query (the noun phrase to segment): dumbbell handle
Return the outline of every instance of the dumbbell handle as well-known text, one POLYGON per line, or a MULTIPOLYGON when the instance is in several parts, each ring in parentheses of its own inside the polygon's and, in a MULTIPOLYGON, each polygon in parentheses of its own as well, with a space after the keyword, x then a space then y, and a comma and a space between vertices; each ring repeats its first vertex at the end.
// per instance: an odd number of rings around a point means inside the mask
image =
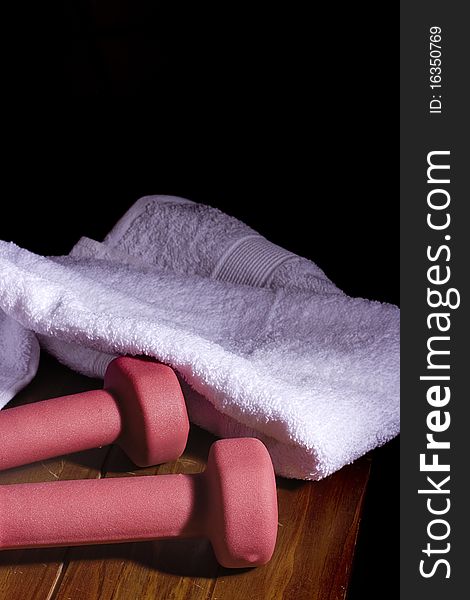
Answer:
POLYGON ((206 502, 204 474, 188 475, 172 475, 68 481, 48 483, 6 485, 0 486, 0 549, 78 545, 139 541, 177 537, 195 537, 204 535, 206 502))
POLYGON ((6 469, 40 460, 110 444, 116 441, 122 430, 121 415, 115 398, 107 390, 95 390, 39 402, 0 411, 0 470, 6 469))

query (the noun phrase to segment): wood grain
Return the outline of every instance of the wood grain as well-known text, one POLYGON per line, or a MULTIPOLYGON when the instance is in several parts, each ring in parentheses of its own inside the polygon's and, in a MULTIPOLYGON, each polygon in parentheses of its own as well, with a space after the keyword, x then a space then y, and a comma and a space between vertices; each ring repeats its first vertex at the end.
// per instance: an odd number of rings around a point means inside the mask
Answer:
MULTIPOLYGON (((161 599, 228 600, 244 598, 251 600, 304 600, 343 600, 346 596, 364 496, 370 469, 370 457, 365 457, 321 482, 304 482, 278 478, 279 522, 278 542, 274 556, 268 565, 255 569, 231 570, 220 567, 216 561, 209 542, 205 539, 175 540, 68 548, 7 551, 0 553, 0 600, 128 600, 161 599)), ((215 437, 193 426, 185 453, 178 461, 147 469, 137 469, 118 447, 102 448, 46 461, 0 473, 0 484, 34 481, 106 477, 126 477, 170 473, 197 473, 205 468, 209 448, 215 437)), ((43 357, 37 378, 11 404, 15 405, 99 387, 103 384, 75 374, 49 357, 43 357)))

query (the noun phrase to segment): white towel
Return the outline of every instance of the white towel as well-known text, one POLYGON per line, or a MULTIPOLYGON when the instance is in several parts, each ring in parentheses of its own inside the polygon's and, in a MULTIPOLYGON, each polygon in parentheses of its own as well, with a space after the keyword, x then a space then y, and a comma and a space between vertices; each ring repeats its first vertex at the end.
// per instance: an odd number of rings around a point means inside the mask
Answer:
MULTIPOLYGON (((351 298, 339 293, 314 264, 292 256, 272 266, 272 261, 282 257, 280 249, 267 254, 273 260, 245 261, 254 283, 271 287, 262 289, 214 279, 214 264, 221 266, 240 236, 226 244, 219 256, 206 266, 185 267, 184 251, 178 260, 165 259, 165 270, 157 260, 165 248, 170 252, 171 245, 161 234, 153 247, 137 236, 135 245, 125 246, 126 231, 139 231, 135 217, 125 224, 121 221, 102 245, 91 241, 81 242, 70 257, 41 258, 10 244, 0 243, 0 308, 26 330, 37 331, 44 346, 68 365, 90 375, 101 376, 115 354, 148 354, 174 366, 193 391, 188 394, 188 407, 192 421, 222 436, 256 435, 268 445, 278 475, 318 480, 399 433, 399 311, 393 306, 351 298), (316 274, 303 279, 301 283, 324 280, 329 293, 317 289, 301 292, 291 271, 292 289, 274 289, 278 268, 303 261, 316 274), (187 274, 192 267, 199 275, 187 274)), ((189 252, 203 248, 202 236, 196 244, 193 238, 184 237, 189 252)), ((161 205, 166 202, 144 199, 139 205, 161 205)), ((172 246, 179 246, 176 234, 172 246)), ((0 353, 0 363, 7 363, 0 353)))
POLYGON ((40 351, 37 339, 33 332, 26 329, 16 321, 10 318, 0 309, 0 409, 4 406, 10 399, 31 381, 37 372, 40 351))
POLYGON ((153 265, 165 270, 186 275, 200 275, 228 282, 255 286, 324 293, 342 293, 313 262, 298 256, 270 242, 243 223, 217 209, 174 196, 146 196, 137 201, 120 220, 106 237, 103 244, 83 237, 70 253, 75 256, 98 256, 119 262, 134 264, 153 265))

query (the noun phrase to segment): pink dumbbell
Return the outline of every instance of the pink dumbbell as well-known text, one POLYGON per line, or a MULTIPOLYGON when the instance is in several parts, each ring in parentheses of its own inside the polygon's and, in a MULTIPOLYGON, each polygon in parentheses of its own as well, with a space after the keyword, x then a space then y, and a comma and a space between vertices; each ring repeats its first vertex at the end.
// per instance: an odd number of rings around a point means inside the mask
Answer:
POLYGON ((104 389, 66 396, 0 411, 0 470, 6 469, 36 461, 117 442, 136 465, 148 466, 176 459, 181 455, 186 445, 189 429, 189 423, 184 400, 177 378, 171 367, 144 359, 129 357, 119 357, 111 362, 107 369, 104 380, 104 389))
POLYGON ((177 537, 209 537, 218 560, 225 567, 237 568, 264 564, 271 558, 275 545, 278 527, 276 485, 271 459, 263 443, 253 438, 217 440, 211 447, 206 472, 193 475, 170 475, 9 485, 0 486, 0 549, 78 545, 139 541, 177 537))

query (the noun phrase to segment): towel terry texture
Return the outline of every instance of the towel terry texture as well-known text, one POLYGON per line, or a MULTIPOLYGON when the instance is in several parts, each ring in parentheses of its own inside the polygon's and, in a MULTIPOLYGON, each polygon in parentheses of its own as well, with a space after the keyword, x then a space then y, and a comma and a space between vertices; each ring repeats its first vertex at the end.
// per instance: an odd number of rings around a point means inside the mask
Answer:
POLYGON ((238 221, 217 210, 175 197, 158 196, 141 198, 116 225, 102 244, 83 237, 67 257, 40 257, 6 242, 0 242, 0 407, 35 375, 39 353, 37 341, 62 362, 87 375, 102 377, 111 359, 118 354, 147 354, 175 367, 183 384, 191 421, 223 437, 254 435, 268 446, 277 474, 295 478, 320 479, 395 436, 399 430, 399 310, 394 306, 346 296, 311 262, 275 246, 238 221))

